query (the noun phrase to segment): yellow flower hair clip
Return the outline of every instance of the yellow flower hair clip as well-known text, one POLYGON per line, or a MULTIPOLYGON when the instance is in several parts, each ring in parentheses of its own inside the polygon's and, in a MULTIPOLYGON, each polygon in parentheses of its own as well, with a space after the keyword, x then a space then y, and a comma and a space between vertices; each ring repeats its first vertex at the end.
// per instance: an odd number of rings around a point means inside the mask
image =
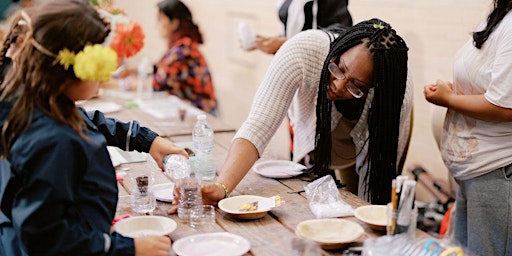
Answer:
POLYGON ((68 70, 69 66, 74 65, 76 55, 72 52, 65 48, 59 52, 53 64, 54 66, 57 62, 58 63, 63 66, 65 70, 68 70))
POLYGON ((73 67, 76 77, 84 81, 107 81, 110 79, 111 75, 118 67, 117 53, 113 49, 109 47, 104 47, 98 43, 94 45, 88 45, 80 52, 76 55, 73 67))

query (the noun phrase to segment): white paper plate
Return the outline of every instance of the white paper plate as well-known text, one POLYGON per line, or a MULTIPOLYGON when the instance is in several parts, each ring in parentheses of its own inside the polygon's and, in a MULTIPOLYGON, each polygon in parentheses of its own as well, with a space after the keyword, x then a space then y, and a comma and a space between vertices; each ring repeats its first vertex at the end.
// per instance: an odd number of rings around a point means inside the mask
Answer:
POLYGON ((307 220, 299 223, 296 228, 295 233, 298 237, 315 241, 320 244, 323 248, 332 249, 342 246, 355 241, 364 234, 364 230, 362 226, 352 221, 334 218, 329 218, 325 219, 317 219, 307 220))
POLYGON ((93 103, 88 103, 86 102, 82 104, 82 107, 87 111, 91 111, 98 110, 104 113, 113 113, 122 110, 122 106, 116 103, 111 102, 93 103))
POLYGON ((306 167, 300 164, 291 161, 281 160, 266 160, 268 161, 263 161, 255 164, 252 168, 253 171, 265 177, 274 178, 289 178, 297 176, 302 174, 302 170, 306 169, 306 167))
POLYGON ((240 206, 246 203, 251 203, 260 200, 264 199, 264 197, 252 195, 237 195, 239 196, 234 196, 223 199, 218 202, 218 207, 222 210, 230 215, 231 217, 241 219, 256 219, 264 217, 270 209, 260 209, 253 211, 243 211, 239 210, 240 206))
POLYGON ((182 256, 235 256, 242 255, 248 252, 250 248, 250 244, 248 240, 238 235, 226 232, 220 232, 216 233, 209 233, 193 235, 182 238, 173 243, 172 247, 176 254, 182 256))
POLYGON ((167 183, 163 184, 159 184, 151 186, 157 200, 165 202, 172 202, 174 198, 174 183, 167 183))

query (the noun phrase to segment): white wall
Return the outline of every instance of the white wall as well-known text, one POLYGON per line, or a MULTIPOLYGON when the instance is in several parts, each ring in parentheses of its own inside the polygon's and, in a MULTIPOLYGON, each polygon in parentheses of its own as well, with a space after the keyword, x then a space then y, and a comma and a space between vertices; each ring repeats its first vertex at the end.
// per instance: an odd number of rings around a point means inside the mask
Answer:
MULTIPOLYGON (((413 135, 406 166, 420 165, 433 172, 436 177, 446 180, 447 172, 441 159, 432 135, 431 125, 433 112, 436 108, 423 99, 423 86, 439 79, 451 81, 453 57, 458 49, 469 37, 474 28, 487 14, 491 5, 492 0, 351 0, 349 7, 355 22, 375 17, 380 18, 392 24, 397 31, 406 41, 410 49, 410 68, 415 86, 415 98, 413 135)), ((273 35, 281 33, 281 26, 278 20, 274 0, 183 0, 190 8, 205 37, 205 44, 202 49, 210 66, 215 83, 215 87, 220 103, 222 118, 227 122, 238 127, 246 117, 255 91, 265 72, 272 57, 258 52, 244 52, 240 50, 236 33, 237 23, 240 19, 245 19, 255 31, 263 35, 273 35)), ((117 4, 126 9, 130 16, 143 24, 148 38, 142 54, 149 56, 154 59, 158 58, 164 50, 164 43, 158 36, 156 29, 156 0, 117 0, 117 4)), ((287 157, 288 140, 286 129, 282 127, 273 145, 277 150, 273 153, 282 158, 287 157)))

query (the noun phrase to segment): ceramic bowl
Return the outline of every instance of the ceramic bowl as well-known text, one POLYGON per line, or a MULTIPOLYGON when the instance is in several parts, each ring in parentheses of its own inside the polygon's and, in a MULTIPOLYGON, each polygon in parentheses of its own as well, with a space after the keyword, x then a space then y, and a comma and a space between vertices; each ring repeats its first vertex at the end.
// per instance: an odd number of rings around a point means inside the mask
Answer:
POLYGON ((386 230, 387 220, 387 205, 368 205, 362 206, 357 208, 354 212, 354 216, 359 220, 367 224, 371 228, 375 230, 384 231, 386 230))
POLYGON ((243 211, 239 209, 241 205, 254 202, 259 200, 264 199, 264 197, 252 195, 238 195, 240 196, 235 196, 224 199, 218 202, 218 207, 232 217, 232 218, 249 220, 252 219, 258 219, 264 217, 270 209, 259 209, 252 211, 243 211))
POLYGON ((159 216, 134 216, 118 221, 114 226, 114 231, 124 236, 133 238, 154 235, 160 236, 169 234, 174 231, 177 227, 177 223, 173 220, 167 217, 159 216))
POLYGON ((295 232, 298 237, 305 239, 312 240, 320 244, 321 247, 325 249, 334 249, 342 247, 354 242, 364 234, 364 229, 357 223, 348 220, 333 218, 327 219, 316 219, 303 221, 297 225, 295 232))

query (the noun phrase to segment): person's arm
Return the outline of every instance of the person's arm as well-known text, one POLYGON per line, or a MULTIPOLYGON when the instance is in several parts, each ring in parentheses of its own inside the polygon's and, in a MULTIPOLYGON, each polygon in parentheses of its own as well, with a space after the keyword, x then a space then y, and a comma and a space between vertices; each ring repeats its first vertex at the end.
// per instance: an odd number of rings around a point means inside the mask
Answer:
MULTIPOLYGON (((296 92, 300 86, 318 86, 318 84, 309 80, 307 68, 320 58, 326 58, 318 55, 320 46, 322 46, 320 37, 325 35, 325 39, 328 43, 327 35, 322 32, 306 33, 287 41, 274 57, 264 78, 254 98, 249 115, 237 133, 228 153, 226 160, 221 168, 217 182, 226 186, 229 192, 233 190, 247 173, 263 151, 285 118, 287 111, 296 92)), ((203 201, 214 204, 225 196, 225 192, 220 185, 210 185, 203 188, 203 201)), ((309 99, 302 99, 304 104, 314 104, 314 98, 309 99)))
POLYGON ((115 146, 125 150, 136 150, 142 152, 149 152, 159 167, 163 170, 164 168, 162 160, 165 155, 170 154, 180 154, 188 157, 188 153, 184 149, 173 144, 170 140, 160 137, 149 128, 140 126, 137 121, 127 122, 129 123, 121 122, 113 118, 106 118, 102 112, 97 111, 85 113, 84 118, 88 118, 99 130, 105 137, 109 146, 115 146))
POLYGON ((78 141, 64 135, 60 138, 45 138, 45 143, 38 142, 36 146, 27 150, 24 154, 18 153, 14 156, 12 168, 23 174, 23 185, 14 198, 12 205, 12 224, 25 248, 26 252, 30 255, 44 252, 50 255, 84 255, 100 255, 112 250, 120 254, 128 254, 134 251, 133 239, 121 237, 111 237, 106 230, 95 229, 85 232, 88 228, 87 216, 82 216, 75 206, 74 192, 80 185, 81 177, 87 169, 87 163, 83 160, 89 158, 78 141), (27 158, 26 162, 18 159, 27 158), (107 239, 111 243, 106 243, 107 239))
MULTIPOLYGON (((512 122, 512 33, 502 32, 496 35, 496 51, 490 74, 491 78, 485 92, 470 94, 455 94, 453 85, 449 82, 437 81, 436 84, 425 86, 424 90, 425 98, 430 102, 437 105, 450 108, 467 116, 477 119, 490 122, 512 122)), ((509 28, 508 32, 512 31, 509 28)))
POLYGON ((286 41, 286 37, 282 36, 267 37, 259 36, 258 34, 256 41, 256 48, 261 51, 268 54, 275 54, 280 48, 284 43, 286 41))
POLYGON ((453 94, 452 83, 439 81, 435 84, 425 86, 424 90, 425 98, 430 102, 434 104, 452 109, 472 118, 490 122, 512 122, 512 109, 500 107, 489 102, 486 98, 484 94, 466 95, 453 94))

